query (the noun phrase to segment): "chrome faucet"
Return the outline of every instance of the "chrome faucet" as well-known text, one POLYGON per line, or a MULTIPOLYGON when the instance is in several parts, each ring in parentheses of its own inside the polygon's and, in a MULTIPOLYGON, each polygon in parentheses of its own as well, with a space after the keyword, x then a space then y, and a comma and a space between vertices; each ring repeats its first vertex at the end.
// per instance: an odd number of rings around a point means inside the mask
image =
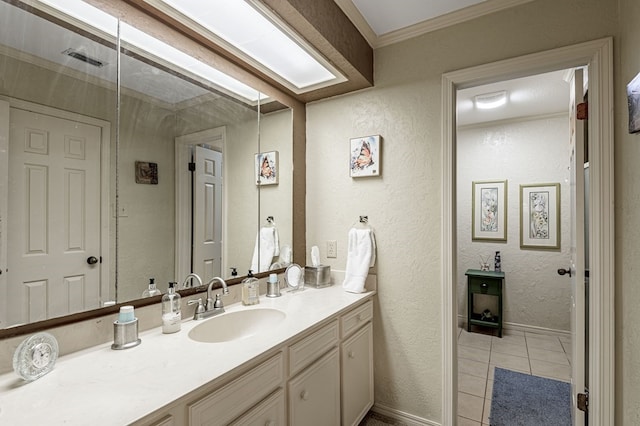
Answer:
MULTIPOLYGON (((198 282, 199 285, 197 286, 202 286, 203 284, 202 279, 195 273, 191 273, 187 275, 184 280, 181 288, 188 288, 187 286, 187 282, 188 284, 190 278, 195 278, 198 282)), ((191 285, 189 285, 189 287, 194 287, 191 285)))
POLYGON ((207 283, 207 295, 206 306, 201 299, 192 300, 188 302, 189 305, 198 304, 194 312, 193 320, 201 320, 225 312, 223 304, 219 294, 216 295, 215 301, 212 297, 212 288, 214 283, 218 281, 222 284, 223 290, 223 294, 230 294, 226 283, 221 277, 214 277, 207 283))

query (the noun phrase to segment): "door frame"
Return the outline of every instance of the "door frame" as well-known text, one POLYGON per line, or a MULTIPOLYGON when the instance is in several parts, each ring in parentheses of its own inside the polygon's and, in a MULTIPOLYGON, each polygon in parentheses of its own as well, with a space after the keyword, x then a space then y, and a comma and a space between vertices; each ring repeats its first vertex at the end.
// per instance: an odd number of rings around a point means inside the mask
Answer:
MULTIPOLYGON (((8 165, 8 155, 10 112, 11 108, 14 108, 95 126, 101 129, 101 143, 100 158, 101 166, 100 185, 101 189, 100 228, 100 254, 101 258, 100 269, 100 298, 101 305, 112 299, 110 290, 111 250, 110 213, 111 135, 111 123, 104 120, 19 99, 15 98, 0 96, 0 122, 7 133, 0 134, 0 148, 4 147, 5 149, 0 149, 0 165, 8 165)), ((7 248, 6 229, 6 221, 2 220, 0 226, 0 266, 6 267, 6 252, 7 248)), ((0 294, 5 295, 7 290, 6 274, 0 274, 0 294)), ((7 199, 8 195, 7 183, 0 181, 0 200, 7 199)), ((0 217, 6 217, 6 202, 0 210, 0 217)))
MULTIPOLYGON (((192 147, 201 144, 206 144, 217 149, 223 153, 223 164, 224 166, 224 153, 226 149, 226 127, 223 126, 176 137, 175 142, 175 164, 176 176, 175 180, 176 220, 175 263, 176 279, 181 279, 191 273, 191 194, 189 190, 191 186, 190 173, 188 169, 192 147)), ((227 201, 227 192, 223 187, 222 240, 227 241, 226 211, 227 201)), ((223 271, 225 267, 224 263, 227 256, 226 249, 223 243, 222 251, 223 271)), ((226 168, 223 166, 223 182, 226 182, 226 168)))
POLYGON ((443 172, 442 201, 441 270, 443 318, 442 323, 442 368, 443 374, 442 425, 455 425, 457 421, 457 325, 458 324, 456 254, 456 90, 556 70, 585 66, 589 66, 589 143, 591 182, 589 190, 590 280, 589 292, 590 304, 589 328, 590 332, 589 364, 589 423, 595 425, 614 424, 615 410, 615 391, 614 264, 614 196, 613 41, 611 37, 446 73, 442 77, 442 168, 443 172))

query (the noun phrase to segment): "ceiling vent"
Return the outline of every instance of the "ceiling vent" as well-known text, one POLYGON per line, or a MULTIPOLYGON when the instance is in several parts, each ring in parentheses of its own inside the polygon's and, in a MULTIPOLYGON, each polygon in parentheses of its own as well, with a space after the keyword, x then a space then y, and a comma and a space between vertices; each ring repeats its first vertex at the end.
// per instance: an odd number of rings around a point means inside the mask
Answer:
POLYGON ((103 62, 97 59, 90 57, 83 53, 72 48, 70 48, 62 52, 62 54, 69 56, 75 59, 79 60, 88 64, 99 68, 104 66, 106 62, 103 62))

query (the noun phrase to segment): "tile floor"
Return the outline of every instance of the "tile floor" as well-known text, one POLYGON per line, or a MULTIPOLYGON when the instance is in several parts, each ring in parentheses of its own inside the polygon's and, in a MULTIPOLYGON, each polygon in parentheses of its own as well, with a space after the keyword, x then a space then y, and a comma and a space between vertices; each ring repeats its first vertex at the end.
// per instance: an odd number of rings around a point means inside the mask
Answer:
POLYGON ((460 327, 458 337, 458 426, 488 426, 493 384, 493 377, 495 366, 535 375, 569 382, 571 371, 571 336, 554 336, 524 332, 504 330, 502 339, 487 333, 482 335, 482 331, 470 333, 460 327))

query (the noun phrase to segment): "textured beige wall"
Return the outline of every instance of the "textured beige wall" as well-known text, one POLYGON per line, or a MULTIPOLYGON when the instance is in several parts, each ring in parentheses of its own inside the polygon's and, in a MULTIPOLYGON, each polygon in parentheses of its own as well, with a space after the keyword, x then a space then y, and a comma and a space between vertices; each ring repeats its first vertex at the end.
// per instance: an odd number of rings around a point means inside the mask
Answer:
POLYGON ((640 302, 640 288, 638 281, 638 267, 640 254, 640 190, 637 185, 640 180, 640 169, 637 164, 640 157, 640 134, 628 135, 627 118, 626 85, 640 70, 640 3, 636 0, 620 0, 620 37, 617 46, 616 75, 616 101, 615 105, 616 131, 615 159, 616 235, 616 411, 616 425, 631 426, 640 424, 640 333, 638 321, 640 302))
POLYGON ((441 75, 446 72, 617 34, 618 4, 616 0, 539 0, 380 49, 375 52, 375 87, 353 94, 307 105, 307 246, 320 245, 324 261, 336 269, 345 269, 346 232, 359 215, 368 215, 376 231, 378 246, 378 299, 374 318, 376 403, 430 421, 439 422, 441 418, 442 373, 440 252, 441 198, 441 75), (348 138, 379 133, 384 137, 382 173, 381 178, 351 179, 348 173, 348 138), (338 240, 338 259, 325 259, 324 242, 330 239, 338 240))
MULTIPOLYGON (((518 121, 509 121, 459 129, 457 133, 457 176, 458 288, 458 314, 466 319, 467 292, 465 271, 470 268, 479 269, 480 256, 489 257, 492 270, 495 251, 501 251, 503 272, 505 276, 503 317, 508 326, 528 326, 550 331, 570 331, 571 281, 566 277, 558 276, 556 269, 570 264, 570 228, 569 153, 568 149, 570 137, 568 115, 533 118, 518 121), (560 183, 561 187, 561 251, 520 249, 520 184, 560 183), (471 241, 472 194, 472 181, 507 180, 507 242, 471 241)), ((495 297, 485 296, 483 300, 477 300, 476 309, 480 313, 485 305, 495 313, 498 305, 495 297)))

